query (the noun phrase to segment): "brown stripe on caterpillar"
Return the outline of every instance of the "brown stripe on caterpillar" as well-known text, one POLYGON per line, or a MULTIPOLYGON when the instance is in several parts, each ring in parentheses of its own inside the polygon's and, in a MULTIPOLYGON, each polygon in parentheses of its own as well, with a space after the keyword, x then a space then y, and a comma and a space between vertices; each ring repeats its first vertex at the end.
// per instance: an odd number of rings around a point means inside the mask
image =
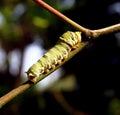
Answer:
POLYGON ((43 55, 41 59, 40 59, 28 69, 27 73, 26 71, 29 80, 35 83, 37 81, 37 77, 38 79, 41 75, 42 74, 49 72, 49 70, 53 69, 54 67, 55 69, 55 66, 60 64, 60 63, 66 59, 71 51, 72 50, 76 49, 80 43, 81 41, 81 35, 80 37, 81 32, 73 32, 69 31, 65 33, 61 36, 56 45, 43 55))

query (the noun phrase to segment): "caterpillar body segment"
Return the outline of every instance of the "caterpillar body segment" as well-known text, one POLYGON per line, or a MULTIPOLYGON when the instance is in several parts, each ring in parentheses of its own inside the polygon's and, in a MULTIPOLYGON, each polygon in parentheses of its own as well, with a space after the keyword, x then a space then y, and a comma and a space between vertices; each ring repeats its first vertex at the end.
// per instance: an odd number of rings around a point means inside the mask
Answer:
POLYGON ((77 48, 81 41, 81 32, 74 32, 68 31, 62 35, 59 39, 59 40, 56 45, 47 52, 34 64, 29 68, 27 72, 26 71, 29 80, 35 83, 37 80, 39 76, 40 78, 42 74, 49 72, 49 70, 54 69, 52 68, 56 68, 54 67, 59 64, 66 59, 71 51, 77 48))

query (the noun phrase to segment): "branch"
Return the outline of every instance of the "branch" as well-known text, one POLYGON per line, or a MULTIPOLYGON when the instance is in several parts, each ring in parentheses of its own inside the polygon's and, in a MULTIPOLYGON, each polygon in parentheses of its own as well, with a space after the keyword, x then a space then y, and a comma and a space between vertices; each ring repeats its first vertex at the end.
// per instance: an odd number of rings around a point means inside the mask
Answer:
POLYGON ((118 24, 117 24, 104 28, 96 30, 93 30, 93 35, 92 36, 93 38, 97 38, 102 35, 113 33, 120 31, 120 23, 118 24))
POLYGON ((64 21, 68 23, 74 27, 78 30, 79 30, 84 33, 88 36, 90 36, 89 33, 90 35, 89 31, 90 30, 78 24, 72 20, 61 13, 46 3, 44 1, 40 0, 33 0, 45 9, 47 10, 58 17, 58 18, 63 20, 64 21))
POLYGON ((96 38, 102 35, 107 34, 108 34, 120 31, 120 23, 118 24, 114 24, 116 25, 111 26, 96 30, 92 30, 84 27, 78 24, 67 17, 58 11, 56 10, 52 7, 43 1, 41 0, 34 0, 34 1, 47 10, 58 17, 64 21, 68 23, 74 27, 78 30, 85 34, 88 38, 96 38))
MULTIPOLYGON (((85 34, 87 37, 92 38, 97 38, 102 35, 111 33, 115 32, 120 31, 120 24, 118 24, 104 28, 96 30, 91 30, 81 26, 62 14, 47 4, 41 0, 33 0, 43 7, 54 14, 58 17, 65 21, 66 22, 67 22, 77 29, 78 30, 85 34)), ((22 93, 26 90, 33 86, 34 84, 29 81, 26 81, 26 82, 22 84, 16 88, 9 92, 5 95, 0 98, 0 108, 1 108, 10 101, 17 96, 22 93)), ((51 73, 61 66, 67 61, 70 59, 76 54, 88 45, 89 42, 87 41, 85 42, 81 42, 79 48, 76 49, 71 52, 70 53, 69 57, 67 59, 57 66, 52 70, 51 69, 48 73, 41 75, 40 79, 38 79, 36 83, 39 81, 40 81, 46 77, 51 73)))
MULTIPOLYGON (((0 98, 0 108, 1 108, 10 101, 14 98, 20 94, 21 94, 26 90, 33 86, 34 84, 35 83, 29 82, 31 81, 26 81, 26 82, 22 84, 16 88, 12 90, 5 95, 0 98)), ((35 84, 38 82, 45 78, 46 77, 51 73, 61 66, 67 61, 70 59, 76 54, 80 51, 86 46, 88 45, 88 42, 83 42, 85 43, 81 43, 79 48, 76 49, 71 52, 70 53, 70 54, 67 59, 57 66, 52 70, 51 69, 48 73, 41 75, 41 76, 38 80, 37 78, 37 82, 35 84)))
POLYGON ((12 90, 5 95, 0 98, 0 108, 1 108, 11 100, 17 96, 18 95, 22 93, 33 85, 34 84, 30 84, 32 83, 28 81, 22 84, 18 87, 12 90))

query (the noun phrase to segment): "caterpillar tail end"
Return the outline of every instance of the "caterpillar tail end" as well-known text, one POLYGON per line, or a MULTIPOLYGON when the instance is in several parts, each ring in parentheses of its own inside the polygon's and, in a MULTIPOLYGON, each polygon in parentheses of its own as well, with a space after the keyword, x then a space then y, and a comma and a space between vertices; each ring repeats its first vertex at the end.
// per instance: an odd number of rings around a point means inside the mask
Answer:
POLYGON ((31 73, 25 72, 27 74, 28 80, 29 80, 33 83, 36 83, 37 82, 37 78, 31 73))

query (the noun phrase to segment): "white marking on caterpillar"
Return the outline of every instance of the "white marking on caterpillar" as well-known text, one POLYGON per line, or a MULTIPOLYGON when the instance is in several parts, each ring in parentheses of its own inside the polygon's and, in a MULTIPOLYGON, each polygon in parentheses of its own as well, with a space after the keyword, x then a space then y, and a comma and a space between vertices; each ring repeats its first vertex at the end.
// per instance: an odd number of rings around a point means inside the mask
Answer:
POLYGON ((37 77, 38 79, 41 75, 42 74, 49 72, 49 70, 54 69, 52 68, 56 68, 54 67, 59 64, 67 58, 70 52, 78 47, 81 41, 81 32, 74 32, 68 31, 62 35, 56 45, 43 55, 41 59, 40 59, 28 69, 27 73, 26 71, 29 80, 35 83, 37 81, 37 77))

